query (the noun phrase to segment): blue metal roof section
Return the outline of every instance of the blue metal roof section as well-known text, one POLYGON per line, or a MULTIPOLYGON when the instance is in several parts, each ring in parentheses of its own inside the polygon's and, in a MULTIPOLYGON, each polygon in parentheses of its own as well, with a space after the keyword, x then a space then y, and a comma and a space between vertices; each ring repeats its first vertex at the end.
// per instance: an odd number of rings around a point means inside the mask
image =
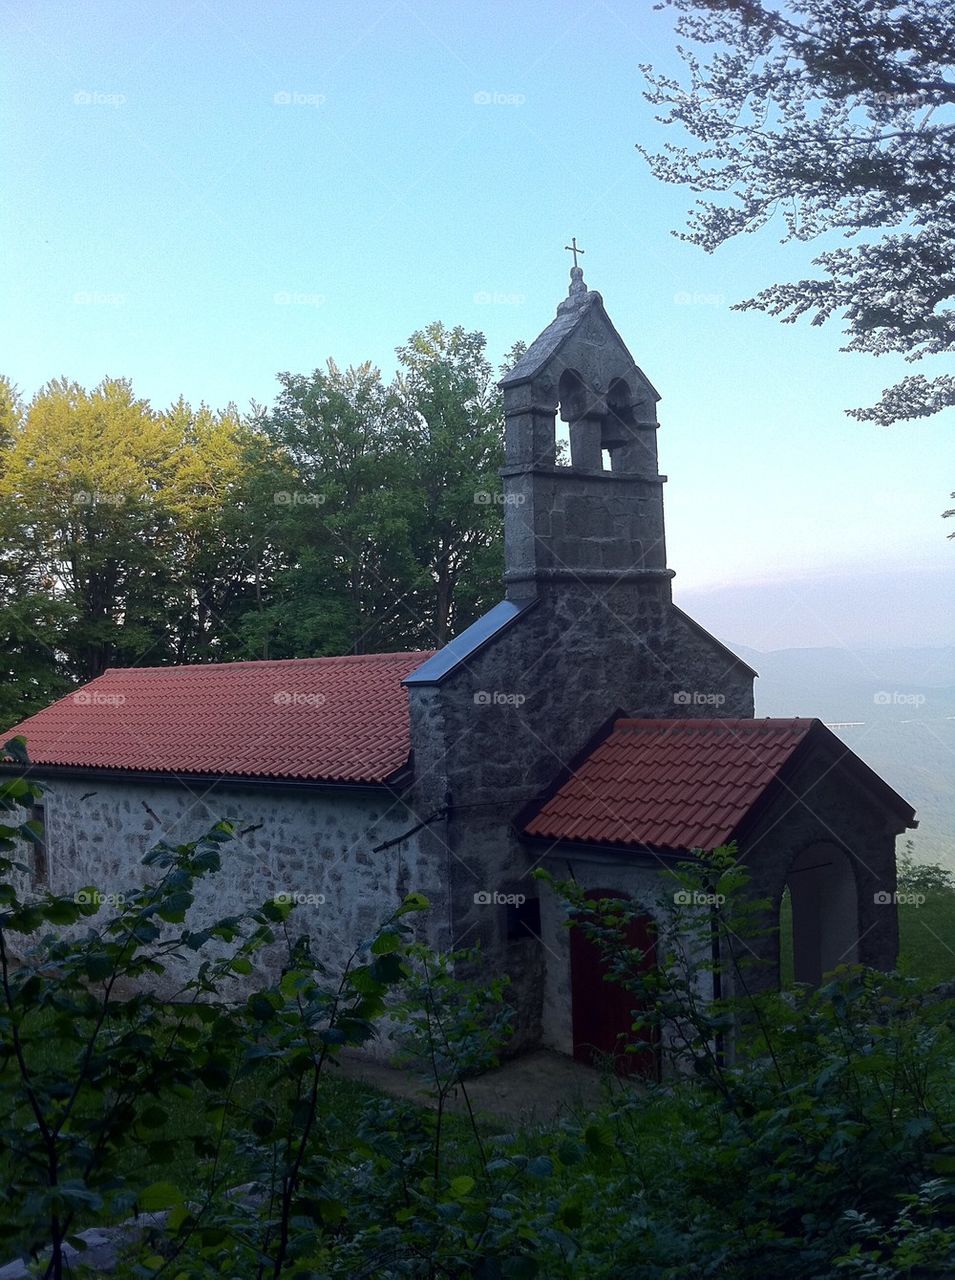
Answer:
POLYGON ((518 601, 504 600, 495 606, 435 654, 418 667, 401 682, 405 685, 431 685, 439 683, 538 603, 537 596, 518 601))

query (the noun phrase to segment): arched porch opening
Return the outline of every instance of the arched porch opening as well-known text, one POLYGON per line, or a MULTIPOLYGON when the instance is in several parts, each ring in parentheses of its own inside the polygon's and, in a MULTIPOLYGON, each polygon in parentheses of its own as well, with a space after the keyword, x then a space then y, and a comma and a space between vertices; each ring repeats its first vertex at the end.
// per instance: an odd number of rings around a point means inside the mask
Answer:
POLYGON ((780 979, 783 986, 789 974, 796 983, 818 986, 825 975, 841 964, 857 962, 859 946, 859 909, 857 881, 851 860, 845 851, 833 842, 820 841, 809 845, 794 860, 790 867, 780 905, 780 979))

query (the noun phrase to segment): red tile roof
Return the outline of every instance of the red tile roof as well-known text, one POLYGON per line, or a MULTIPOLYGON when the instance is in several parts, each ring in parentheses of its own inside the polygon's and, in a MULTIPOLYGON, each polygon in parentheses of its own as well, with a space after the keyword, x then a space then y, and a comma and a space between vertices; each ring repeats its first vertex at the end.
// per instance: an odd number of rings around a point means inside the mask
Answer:
POLYGON ((168 773, 382 783, 408 763, 410 744, 408 696, 400 681, 432 654, 414 652, 168 667, 113 669, 1 735, 0 744, 18 733, 26 738, 28 756, 37 764, 168 773))
POLYGON ((729 840, 738 825, 814 727, 827 733, 819 721, 808 719, 685 719, 651 720, 622 719, 524 827, 525 835, 552 839, 650 847, 663 850, 711 849, 729 840))

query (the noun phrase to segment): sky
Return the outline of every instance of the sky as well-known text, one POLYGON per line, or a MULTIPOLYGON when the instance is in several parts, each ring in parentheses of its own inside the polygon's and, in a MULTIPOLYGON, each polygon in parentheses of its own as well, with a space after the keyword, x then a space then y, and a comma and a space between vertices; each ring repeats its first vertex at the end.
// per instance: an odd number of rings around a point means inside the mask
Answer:
POLYGON ((571 235, 585 248, 584 274, 662 399, 659 446, 666 487, 668 549, 676 599, 726 640, 754 647, 928 645, 955 642, 954 543, 940 515, 955 484, 950 414, 884 429, 845 417, 913 368, 898 358, 843 354, 839 326, 790 325, 730 306, 773 282, 811 273, 812 246, 781 244, 777 225, 708 254, 675 238, 694 196, 653 179, 634 145, 658 146, 669 136, 642 97, 641 63, 680 76, 671 16, 649 3, 452 0, 153 0, 145 7, 115 0, 20 0, 3 8, 1 369, 28 398, 51 377, 66 376, 90 387, 107 376, 124 376, 158 409, 178 398, 243 408, 275 398, 277 373, 371 360, 391 376, 397 346, 433 319, 484 331, 495 365, 518 338, 530 342, 551 318, 567 287, 571 235))

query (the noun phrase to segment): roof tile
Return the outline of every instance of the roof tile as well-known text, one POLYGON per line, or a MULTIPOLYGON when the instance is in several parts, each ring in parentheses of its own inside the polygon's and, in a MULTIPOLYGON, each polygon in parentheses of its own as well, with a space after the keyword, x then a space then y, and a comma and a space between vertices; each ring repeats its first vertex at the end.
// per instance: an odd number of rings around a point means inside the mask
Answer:
POLYGON ((431 655, 429 651, 166 667, 110 669, 101 676, 9 730, 0 740, 23 734, 31 760, 38 764, 170 773, 381 783, 407 764, 410 748, 408 695, 400 682, 431 655))
POLYGON ((730 839, 736 827, 816 723, 809 719, 741 720, 621 720, 553 796, 544 802, 524 828, 526 835, 550 839, 647 846, 664 849, 712 848, 730 839))

